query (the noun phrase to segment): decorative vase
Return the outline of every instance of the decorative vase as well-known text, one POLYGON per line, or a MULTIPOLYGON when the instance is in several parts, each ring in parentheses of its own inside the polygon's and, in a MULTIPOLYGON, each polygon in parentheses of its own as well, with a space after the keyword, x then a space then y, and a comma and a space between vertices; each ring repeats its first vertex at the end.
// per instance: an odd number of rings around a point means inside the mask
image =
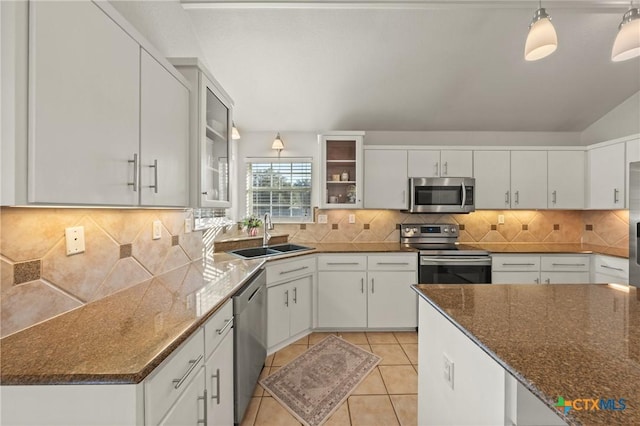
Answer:
POLYGON ((257 236, 258 234, 258 228, 256 227, 250 227, 252 228, 247 228, 247 232, 249 236, 257 236))

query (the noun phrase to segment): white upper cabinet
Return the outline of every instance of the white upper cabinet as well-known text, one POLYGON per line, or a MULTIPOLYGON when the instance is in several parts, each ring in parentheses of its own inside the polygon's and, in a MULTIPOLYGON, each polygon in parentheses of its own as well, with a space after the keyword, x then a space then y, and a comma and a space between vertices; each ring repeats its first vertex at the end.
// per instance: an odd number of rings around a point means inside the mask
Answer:
POLYGON ((633 162, 640 161, 640 137, 626 142, 626 153, 625 176, 626 189, 625 194, 625 205, 628 209, 629 207, 629 163, 633 162))
POLYGON ((473 157, 473 165, 476 182, 476 186, 475 203, 476 209, 506 209, 510 208, 510 173, 511 175, 510 151, 475 151, 473 157))
POLYGON ((549 209, 583 209, 585 205, 585 155, 584 151, 548 151, 548 197, 547 204, 549 209))
POLYGON ((547 208, 547 151, 511 151, 511 207, 515 209, 526 209, 547 208))
POLYGON ((138 195, 128 183, 136 180, 133 161, 139 150, 140 46, 92 2, 30 2, 30 36, 29 151, 28 202, 35 203, 133 205, 138 204, 138 195))
POLYGON ((189 156, 189 90, 164 69, 162 65, 149 55, 145 50, 141 50, 141 98, 140 170, 141 174, 140 195, 142 205, 165 206, 187 206, 189 202, 189 176, 188 172, 189 156))
POLYGON ((407 209, 408 188, 407 165, 407 150, 378 150, 370 149, 365 151, 364 158, 364 208, 373 208, 402 209, 407 209))
POLYGON ((364 132, 333 132, 318 136, 321 153, 321 168, 320 177, 321 185, 320 208, 363 208, 363 174, 362 157, 364 132))
POLYGON ((473 151, 467 150, 408 150, 408 177, 471 177, 473 174, 473 151))
POLYGON ((625 166, 625 143, 618 143, 616 144, 594 148, 588 151, 589 181, 589 198, 588 207, 592 209, 624 209, 625 166))

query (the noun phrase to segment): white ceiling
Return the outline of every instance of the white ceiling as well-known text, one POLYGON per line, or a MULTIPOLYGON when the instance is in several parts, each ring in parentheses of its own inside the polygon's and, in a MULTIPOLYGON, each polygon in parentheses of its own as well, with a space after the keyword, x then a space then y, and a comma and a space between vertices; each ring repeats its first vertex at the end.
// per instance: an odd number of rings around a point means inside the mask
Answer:
POLYGON ((342 129, 376 131, 581 131, 640 89, 640 58, 620 63, 611 62, 610 55, 619 22, 629 3, 617 2, 616 8, 603 2, 544 2, 558 33, 559 45, 555 54, 536 62, 526 62, 522 55, 528 24, 538 4, 534 1, 490 2, 406 2, 396 5, 392 1, 382 4, 333 3, 332 7, 318 7, 298 3, 296 7, 281 7, 283 3, 240 4, 215 2, 216 8, 186 8, 202 50, 213 74, 235 100, 235 122, 241 130, 317 131, 342 129))

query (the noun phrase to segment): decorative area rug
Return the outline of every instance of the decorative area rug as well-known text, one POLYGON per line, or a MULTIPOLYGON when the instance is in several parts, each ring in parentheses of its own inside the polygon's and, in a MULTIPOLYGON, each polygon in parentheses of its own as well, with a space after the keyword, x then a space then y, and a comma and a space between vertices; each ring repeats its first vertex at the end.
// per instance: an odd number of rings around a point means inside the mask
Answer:
POLYGON ((271 375, 260 381, 264 389, 268 392, 300 421, 306 426, 317 426, 322 424, 335 412, 351 393, 374 368, 381 361, 380 357, 364 350, 334 335, 329 336, 271 375))

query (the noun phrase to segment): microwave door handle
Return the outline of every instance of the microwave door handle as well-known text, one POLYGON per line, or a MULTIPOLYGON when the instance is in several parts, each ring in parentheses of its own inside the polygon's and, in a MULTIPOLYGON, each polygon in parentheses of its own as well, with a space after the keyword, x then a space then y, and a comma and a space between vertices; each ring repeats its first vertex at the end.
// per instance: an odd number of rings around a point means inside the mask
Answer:
POLYGON ((463 181, 461 184, 462 198, 461 210, 462 209, 464 209, 466 202, 466 189, 463 181))

